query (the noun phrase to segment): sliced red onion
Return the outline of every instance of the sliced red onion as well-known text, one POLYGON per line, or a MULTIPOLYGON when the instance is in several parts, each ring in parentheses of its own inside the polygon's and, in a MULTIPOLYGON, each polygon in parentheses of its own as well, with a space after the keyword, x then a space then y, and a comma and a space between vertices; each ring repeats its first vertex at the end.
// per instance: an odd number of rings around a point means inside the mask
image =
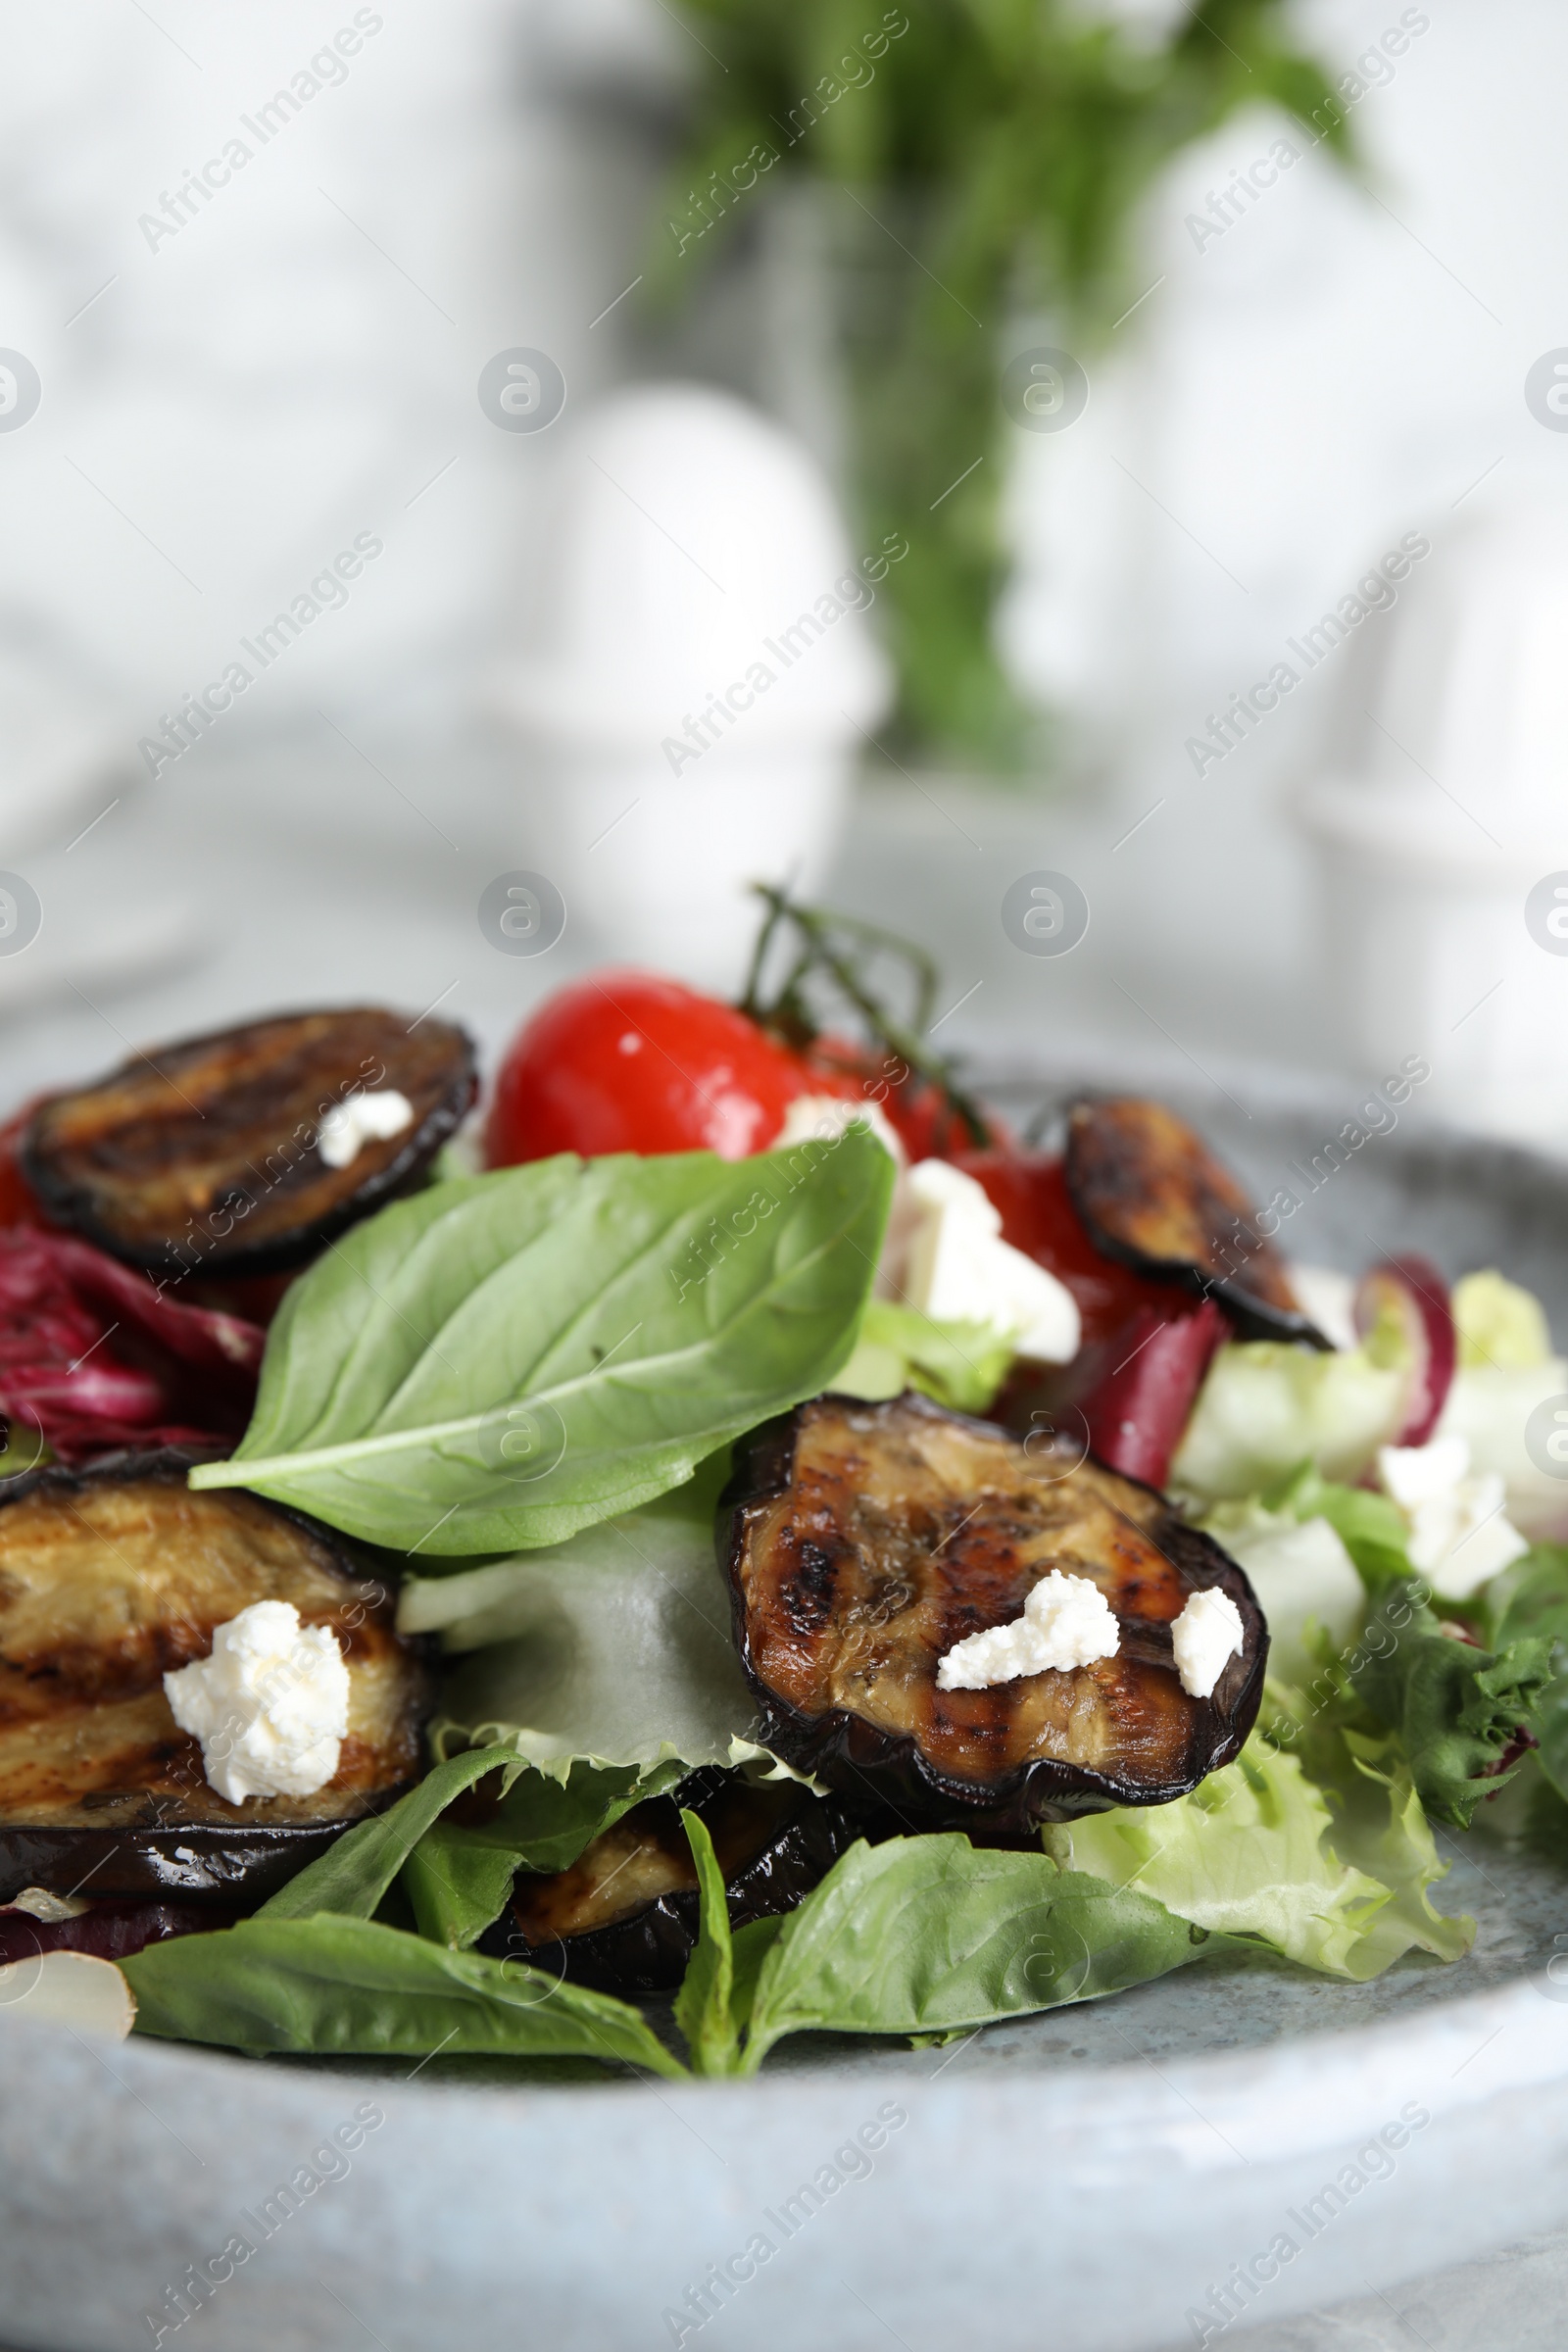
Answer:
POLYGON ((1418 1254, 1385 1258, 1362 1277, 1353 1307, 1356 1331, 1363 1340, 1390 1309, 1397 1314, 1408 1350, 1410 1366, 1399 1422, 1389 1443, 1405 1448, 1428 1443, 1440 1417, 1456 1365, 1456 1337, 1446 1281, 1431 1261, 1418 1254))
POLYGON ((1116 1361, 1079 1404, 1088 1426, 1091 1451, 1106 1466, 1155 1487, 1162 1487, 1212 1355, 1230 1335, 1230 1322, 1212 1299, 1206 1299, 1194 1310, 1165 1320, 1148 1305, 1140 1309, 1113 1351, 1116 1361))
POLYGON ((250 1418, 266 1333, 236 1317, 180 1303, 146 1277, 73 1237, 15 1227, 0 1234, 0 1413, 14 1426, 13 1450, 24 1453, 38 1440, 73 1466, 122 1446, 232 1444, 250 1418))

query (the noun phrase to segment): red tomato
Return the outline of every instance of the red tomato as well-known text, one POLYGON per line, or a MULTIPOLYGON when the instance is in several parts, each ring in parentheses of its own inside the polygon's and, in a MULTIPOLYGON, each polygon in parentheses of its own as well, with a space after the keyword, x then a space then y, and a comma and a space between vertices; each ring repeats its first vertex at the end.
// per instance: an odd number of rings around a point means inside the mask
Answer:
MULTIPOLYGON (((929 1157, 956 1158, 971 1147, 968 1129, 938 1086, 913 1074, 899 1055, 825 1033, 805 1050, 804 1057, 811 1073, 811 1090, 878 1103, 902 1141, 911 1163, 929 1157)), ((1004 1141, 1005 1133, 994 1118, 989 1122, 994 1134, 1004 1141)))
POLYGON ((1121 1332, 1142 1308, 1152 1307, 1161 1322, 1192 1311, 1191 1301, 1174 1286, 1152 1282, 1100 1252, 1082 1224, 1067 1192, 1061 1158, 1049 1153, 1004 1151, 955 1152, 955 1163, 979 1181, 1003 1218, 1003 1238, 1056 1275, 1073 1294, 1081 1311, 1084 1347, 1121 1332))
POLYGON ((527 1022, 509 1050, 500 1070, 486 1133, 486 1163, 498 1167, 567 1151, 590 1156, 624 1151, 650 1154, 708 1149, 734 1160, 765 1148, 778 1132, 790 1101, 818 1087, 803 1061, 735 1008, 672 981, 635 971, 608 971, 562 990, 527 1022))

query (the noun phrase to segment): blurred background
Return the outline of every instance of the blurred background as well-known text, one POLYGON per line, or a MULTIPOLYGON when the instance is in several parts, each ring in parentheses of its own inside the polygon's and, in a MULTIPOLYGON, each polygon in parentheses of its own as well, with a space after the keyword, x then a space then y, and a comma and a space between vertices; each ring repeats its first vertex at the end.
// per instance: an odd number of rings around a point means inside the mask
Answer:
POLYGON ((76 0, 71 14, 0 8, 0 1045, 9 1099, 114 1062, 130 1044, 308 999, 375 997, 467 1020, 490 1050, 559 981, 606 956, 734 988, 752 925, 750 881, 776 880, 889 923, 934 952, 947 976, 943 1043, 1011 1063, 1324 1102, 1413 1054, 1430 1062, 1429 1111, 1556 1149, 1568 1143, 1567 555, 1559 503, 1568 455, 1568 167, 1559 121, 1568 23, 1546 0, 1072 0, 1008 10, 965 0, 76 0))

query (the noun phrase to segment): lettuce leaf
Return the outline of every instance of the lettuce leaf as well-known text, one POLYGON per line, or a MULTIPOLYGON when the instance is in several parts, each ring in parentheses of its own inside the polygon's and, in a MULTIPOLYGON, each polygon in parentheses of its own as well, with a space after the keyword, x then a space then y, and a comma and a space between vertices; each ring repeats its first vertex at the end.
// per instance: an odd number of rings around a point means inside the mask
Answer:
POLYGON ((1205 1501, 1248 1496, 1270 1488, 1310 1462, 1329 1480, 1354 1480, 1397 1426, 1408 1369, 1381 1329, 1358 1348, 1326 1352, 1279 1342, 1230 1343, 1214 1356, 1171 1467, 1171 1485, 1205 1501))
POLYGON ((935 1320, 907 1304, 873 1298, 867 1305, 855 1352, 832 1381, 835 1392, 874 1401, 893 1397, 915 1387, 953 1410, 983 1413, 1001 1388, 1016 1352, 1011 1343, 985 1324, 935 1320))
POLYGON ((1497 1580, 1487 1595, 1490 1606, 1490 1639, 1493 1648, 1504 1650, 1522 1637, 1549 1642, 1553 1678, 1538 1695, 1528 1722, 1539 1742, 1539 1764, 1557 1794, 1568 1800, 1568 1546, 1540 1544, 1497 1580))
POLYGON ((1341 1858, 1327 1842, 1332 1825, 1330 1806, 1294 1756, 1280 1753, 1254 1733, 1235 1763, 1212 1774, 1193 1793, 1157 1807, 1118 1808, 1045 1830, 1045 1848, 1062 1865, 1118 1886, 1137 1886, 1179 1916, 1216 1932, 1254 1936, 1300 1964, 1331 1974, 1356 1976, 1352 1956, 1391 1898, 1390 1887, 1341 1858))
POLYGON ((1473 1943, 1477 1925, 1470 1917, 1440 1914, 1429 1900, 1429 1888, 1446 1875, 1398 1736, 1353 1729, 1321 1716, 1298 1729, 1295 1749, 1309 1777, 1326 1794, 1333 1816, 1332 1842, 1337 1855, 1389 1887, 1392 1899, 1370 1922, 1365 1936, 1351 1952, 1348 1974, 1360 1981, 1374 1976, 1410 1949, 1423 1950, 1447 1963, 1463 1956, 1473 1943))
POLYGON ((757 1710, 730 1638, 730 1597, 714 1557, 712 1502, 700 1481, 656 1507, 605 1522, 564 1544, 450 1576, 409 1581, 400 1607, 401 1631, 441 1631, 446 1644, 466 1654, 446 1679, 430 1740, 438 1755, 477 1742, 503 1741, 528 1762, 563 1782, 578 1763, 648 1770, 662 1763, 733 1764, 756 1756, 757 1710))
POLYGON ((1496 1654, 1442 1632, 1438 1617, 1426 1606, 1427 1587, 1414 1580, 1391 1587, 1375 1606, 1348 1666, 1327 1668, 1329 1679, 1344 1678, 1378 1725, 1398 1733, 1422 1803, 1438 1819, 1468 1829, 1479 1801, 1505 1787, 1516 1768, 1494 1769, 1522 1724, 1531 1723, 1551 1675, 1552 1642, 1543 1635, 1514 1636, 1496 1654))

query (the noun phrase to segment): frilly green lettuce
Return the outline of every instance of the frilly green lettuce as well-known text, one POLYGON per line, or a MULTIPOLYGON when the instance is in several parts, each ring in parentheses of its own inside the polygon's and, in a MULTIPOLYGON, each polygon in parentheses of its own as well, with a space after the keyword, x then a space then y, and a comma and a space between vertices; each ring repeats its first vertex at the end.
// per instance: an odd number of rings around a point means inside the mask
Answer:
POLYGON ((1392 1758, 1393 1742, 1368 1742, 1366 1764, 1341 1747, 1333 1752, 1341 1770, 1327 1790, 1306 1775, 1299 1760, 1254 1733, 1237 1762, 1213 1774, 1192 1794, 1156 1808, 1119 1808, 1046 1830, 1046 1850, 1062 1865, 1119 1887, 1135 1885, 1178 1916, 1209 1930, 1257 1939, 1302 1965, 1356 1980, 1372 1977, 1412 1946, 1453 1959, 1469 1946, 1474 1925, 1442 1918, 1427 1901, 1425 1888, 1443 1872, 1407 1770, 1392 1758))

